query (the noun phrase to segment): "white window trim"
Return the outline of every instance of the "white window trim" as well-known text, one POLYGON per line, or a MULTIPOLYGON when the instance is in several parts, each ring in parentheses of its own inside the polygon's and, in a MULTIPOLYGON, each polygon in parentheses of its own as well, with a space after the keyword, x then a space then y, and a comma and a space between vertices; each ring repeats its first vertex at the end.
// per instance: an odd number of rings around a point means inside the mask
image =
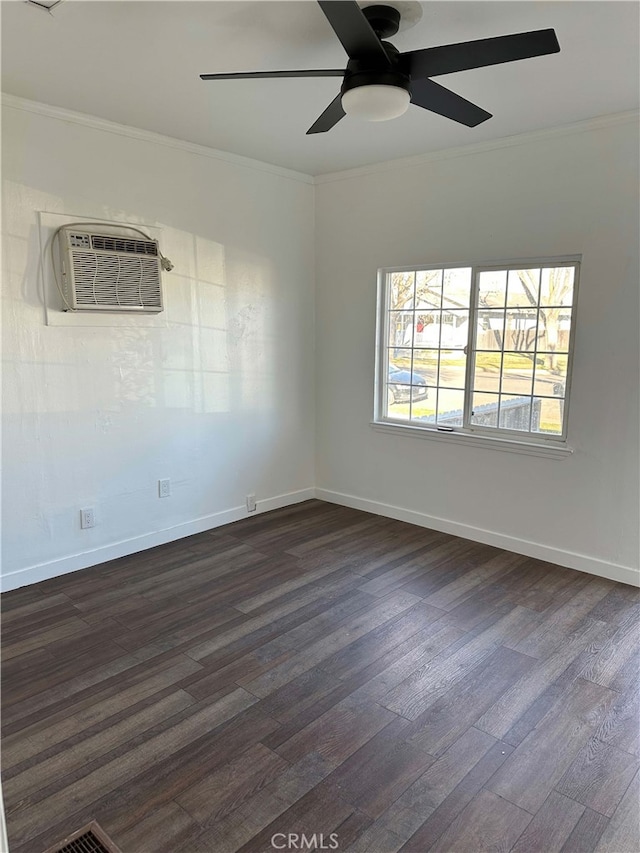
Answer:
POLYGON ((441 441, 453 444, 461 444, 493 450, 498 450, 554 459, 563 459, 573 455, 574 449, 566 443, 542 444, 513 440, 507 438, 444 430, 431 427, 421 427, 403 422, 388 420, 371 422, 371 427, 377 431, 398 436, 441 441))
MULTIPOLYGON (((567 442, 568 420, 576 326, 577 300, 581 255, 563 256, 449 263, 385 267, 378 270, 378 283, 376 325, 376 358, 374 400, 374 417, 371 425, 377 432, 435 440, 556 459, 565 459, 573 453, 573 449, 567 442), (389 273, 396 272, 467 267, 471 268, 473 287, 479 272, 488 269, 501 269, 516 266, 523 268, 530 266, 560 266, 568 264, 576 264, 573 294, 572 315, 567 371, 567 379, 563 431, 563 436, 547 436, 533 437, 531 433, 510 432, 503 429, 491 435, 485 428, 420 426, 414 422, 400 421, 384 416, 386 351, 388 347, 387 296, 387 277, 389 273)), ((477 295, 474 288, 470 305, 470 318, 475 316, 477 295)), ((470 389, 468 372, 465 390, 465 405, 467 409, 470 389)), ((475 344, 475 324, 470 320, 470 327, 473 331, 471 345, 475 344)))

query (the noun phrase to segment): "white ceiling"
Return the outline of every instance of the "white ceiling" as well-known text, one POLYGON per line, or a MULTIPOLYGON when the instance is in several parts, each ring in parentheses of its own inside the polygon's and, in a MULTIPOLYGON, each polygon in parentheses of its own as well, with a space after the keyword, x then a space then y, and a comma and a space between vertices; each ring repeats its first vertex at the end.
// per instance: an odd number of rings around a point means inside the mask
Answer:
POLYGON ((3 0, 2 7, 2 89, 9 93, 186 140, 314 175, 565 124, 607 114, 637 109, 639 98, 639 7, 636 2, 533 0, 422 2, 422 18, 415 26, 390 39, 401 51, 550 27, 555 28, 562 49, 559 54, 439 77, 437 81, 493 113, 495 117, 472 130, 413 106, 399 119, 375 125, 345 118, 330 133, 307 136, 305 132, 338 92, 340 78, 219 81, 202 82, 199 73, 316 68, 344 68, 347 56, 315 0, 209 2, 146 0, 66 0, 50 14, 21 0, 3 0))

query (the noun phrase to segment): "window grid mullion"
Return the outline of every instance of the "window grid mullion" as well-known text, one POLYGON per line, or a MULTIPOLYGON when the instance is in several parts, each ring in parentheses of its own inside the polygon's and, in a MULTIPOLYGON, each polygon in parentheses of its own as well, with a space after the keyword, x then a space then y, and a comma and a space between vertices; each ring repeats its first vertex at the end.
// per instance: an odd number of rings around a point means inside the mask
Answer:
POLYGON ((504 314, 502 331, 501 354, 498 391, 498 405, 496 423, 496 429, 500 429, 500 416, 502 405, 503 388, 502 388, 504 375, 505 351, 507 321, 507 311, 506 306, 507 294, 507 290, 505 286, 505 297, 504 314))
POLYGON ((413 376, 414 360, 416 325, 417 286, 417 270, 413 270, 413 287, 412 310, 411 352, 410 373, 409 396, 409 423, 413 418, 413 399, 414 395, 413 388, 413 376))
POLYGON ((471 418, 473 383, 473 372, 475 364, 475 351, 477 336, 477 306, 479 286, 479 270, 476 266, 472 267, 471 288, 469 311, 469 325, 467 343, 467 357, 465 375, 465 383, 463 425, 464 429, 471 430, 471 418))
POLYGON ((539 270, 538 285, 538 292, 535 335, 534 341, 533 364, 532 384, 531 388, 529 424, 529 434, 532 434, 533 418, 533 406, 535 395, 535 386, 537 371, 538 335, 539 331, 541 303, 542 271, 542 265, 539 270))
POLYGON ((434 417, 434 424, 438 425, 440 387, 441 363, 442 352, 441 348, 442 344, 443 288, 444 290, 444 269, 442 269, 440 277, 440 301, 438 318, 439 324, 439 328, 438 347, 437 351, 438 357, 436 387, 436 403, 434 417))
POLYGON ((378 406, 379 416, 383 418, 389 416, 388 393, 389 349, 389 337, 390 315, 389 307, 390 301, 390 293, 392 278, 392 273, 385 273, 384 286, 382 289, 382 303, 380 321, 383 325, 383 345, 379 357, 379 362, 378 393, 379 397, 378 406))

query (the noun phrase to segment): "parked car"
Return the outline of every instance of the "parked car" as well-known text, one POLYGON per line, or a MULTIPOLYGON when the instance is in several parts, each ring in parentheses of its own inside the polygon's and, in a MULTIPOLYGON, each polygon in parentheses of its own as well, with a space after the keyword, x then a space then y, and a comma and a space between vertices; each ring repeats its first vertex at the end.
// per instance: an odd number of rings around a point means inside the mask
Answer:
POLYGON ((396 403, 422 400, 428 398, 428 388, 426 380, 422 375, 405 369, 399 368, 393 365, 389 365, 388 380, 388 405, 396 403))

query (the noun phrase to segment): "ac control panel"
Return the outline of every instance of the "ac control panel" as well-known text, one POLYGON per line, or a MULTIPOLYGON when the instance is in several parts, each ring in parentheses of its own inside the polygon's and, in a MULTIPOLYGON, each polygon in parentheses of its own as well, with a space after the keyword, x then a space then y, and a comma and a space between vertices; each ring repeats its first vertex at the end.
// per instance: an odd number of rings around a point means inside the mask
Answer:
POLYGON ((70 232, 68 235, 69 245, 75 248, 84 248, 91 249, 91 240, 89 234, 77 233, 70 232))

